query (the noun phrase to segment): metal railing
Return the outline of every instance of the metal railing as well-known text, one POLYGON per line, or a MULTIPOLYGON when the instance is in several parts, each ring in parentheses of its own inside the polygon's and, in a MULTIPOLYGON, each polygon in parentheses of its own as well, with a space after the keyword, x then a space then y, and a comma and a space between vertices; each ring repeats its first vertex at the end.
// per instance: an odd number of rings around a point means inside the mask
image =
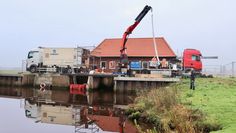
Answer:
POLYGON ((234 61, 226 64, 220 65, 211 65, 203 66, 203 70, 202 72, 206 74, 210 74, 218 76, 231 77, 236 77, 236 71, 235 73, 236 67, 236 62, 234 61))

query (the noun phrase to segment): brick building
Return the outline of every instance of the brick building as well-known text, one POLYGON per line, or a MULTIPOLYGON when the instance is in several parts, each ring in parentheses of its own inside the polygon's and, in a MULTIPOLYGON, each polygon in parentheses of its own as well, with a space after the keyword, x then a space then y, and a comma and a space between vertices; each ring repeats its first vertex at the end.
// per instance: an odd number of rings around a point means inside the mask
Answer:
MULTIPOLYGON (((96 68, 100 68, 104 67, 106 71, 112 72, 116 70, 117 66, 120 61, 120 50, 122 41, 121 37, 117 39, 106 39, 99 44, 91 53, 90 64, 90 66, 95 66, 96 68)), ((126 44, 128 58, 130 62, 135 61, 141 61, 143 69, 144 68, 149 68, 149 62, 155 55, 154 45, 153 42, 153 38, 129 38, 126 44)), ((154 38, 156 39, 159 58, 161 60, 165 58, 168 61, 177 57, 169 45, 163 37, 159 37, 161 38, 154 38)))

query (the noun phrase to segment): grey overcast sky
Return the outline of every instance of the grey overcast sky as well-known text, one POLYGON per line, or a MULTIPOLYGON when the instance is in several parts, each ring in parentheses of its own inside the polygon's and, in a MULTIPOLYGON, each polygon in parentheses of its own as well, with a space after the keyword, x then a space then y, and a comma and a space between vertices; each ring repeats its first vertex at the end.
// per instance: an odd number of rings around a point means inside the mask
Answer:
MULTIPOLYGON (((147 4, 153 7, 154 15, 154 21, 156 36, 165 38, 177 55, 181 54, 185 48, 195 48, 201 50, 203 55, 219 55, 219 60, 213 60, 205 61, 206 64, 216 64, 218 65, 228 63, 232 61, 236 61, 235 51, 236 47, 236 0, 0 0, 0 67, 20 67, 22 59, 26 59, 27 52, 40 46, 57 47, 69 47, 97 45, 106 38, 120 38, 127 27, 133 23, 135 18, 143 8, 147 4)), ((148 13, 130 37, 152 37, 151 26, 151 13, 148 13)))

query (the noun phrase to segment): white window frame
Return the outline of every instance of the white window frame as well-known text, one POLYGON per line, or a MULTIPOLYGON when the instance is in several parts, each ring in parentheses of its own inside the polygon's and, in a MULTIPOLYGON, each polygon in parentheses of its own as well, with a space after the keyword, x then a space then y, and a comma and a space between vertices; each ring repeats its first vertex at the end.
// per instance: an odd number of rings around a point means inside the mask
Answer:
POLYGON ((100 64, 100 68, 102 68, 102 63, 105 63, 105 65, 104 69, 108 68, 107 67, 107 61, 101 61, 100 64))
POLYGON ((116 67, 116 62, 114 61, 109 61, 108 68, 111 69, 115 69, 116 67), (112 67, 110 66, 110 62, 113 62, 114 67, 112 67))

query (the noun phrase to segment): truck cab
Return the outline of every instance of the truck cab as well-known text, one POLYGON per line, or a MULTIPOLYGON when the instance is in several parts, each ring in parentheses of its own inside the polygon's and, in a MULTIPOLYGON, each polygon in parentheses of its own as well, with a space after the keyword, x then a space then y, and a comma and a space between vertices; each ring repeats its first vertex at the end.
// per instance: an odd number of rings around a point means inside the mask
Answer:
POLYGON ((39 117, 40 108, 36 103, 35 99, 31 98, 26 98, 25 101, 24 106, 25 112, 25 116, 28 118, 33 118, 34 119, 39 117))
POLYGON ((37 72, 37 69, 40 62, 40 58, 39 55, 40 57, 39 51, 29 51, 26 62, 26 67, 27 71, 29 71, 33 73, 37 72))
POLYGON ((90 53, 90 51, 81 47, 71 48, 50 47, 49 47, 38 47, 38 49, 29 51, 28 54, 26 62, 26 70, 32 72, 30 73, 34 73, 39 72, 39 73, 43 72, 62 73, 67 73, 78 72, 81 67, 87 67, 85 62, 88 62, 88 57, 90 53))
POLYGON ((202 68, 201 56, 202 56, 201 52, 199 50, 193 49, 185 49, 183 53, 183 70, 186 71, 186 72, 192 70, 190 69, 194 69, 197 72, 201 72, 202 68))

